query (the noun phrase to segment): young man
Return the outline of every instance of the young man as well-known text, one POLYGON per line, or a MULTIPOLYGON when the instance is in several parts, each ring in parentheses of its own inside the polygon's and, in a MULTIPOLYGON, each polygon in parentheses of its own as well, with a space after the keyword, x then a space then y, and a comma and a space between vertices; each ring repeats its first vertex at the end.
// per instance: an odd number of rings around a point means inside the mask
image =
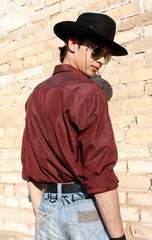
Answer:
POLYGON ((55 25, 54 30, 55 34, 65 42, 65 46, 60 49, 60 57, 62 64, 56 66, 52 77, 38 85, 30 96, 26 104, 26 124, 23 137, 22 153, 23 175, 23 179, 28 181, 28 186, 33 207, 36 218, 36 227, 35 240, 98 240, 117 239, 122 240, 126 239, 124 233, 120 212, 117 189, 118 185, 118 181, 113 169, 117 161, 117 151, 110 120, 108 112, 107 101, 102 89, 95 83, 90 78, 94 76, 102 66, 110 61, 112 55, 120 56, 128 54, 124 48, 113 41, 115 33, 115 22, 109 17, 103 14, 91 13, 84 13, 79 16, 76 22, 69 21, 61 22, 55 25))

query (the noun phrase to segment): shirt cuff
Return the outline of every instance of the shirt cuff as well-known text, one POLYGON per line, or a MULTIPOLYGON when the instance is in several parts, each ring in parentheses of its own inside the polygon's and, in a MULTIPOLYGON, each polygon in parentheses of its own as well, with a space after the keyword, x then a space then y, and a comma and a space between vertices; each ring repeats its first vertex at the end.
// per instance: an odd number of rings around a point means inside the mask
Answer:
POLYGON ((95 194, 104 192, 112 190, 117 188, 118 186, 118 182, 119 182, 114 172, 114 170, 111 170, 111 171, 104 174, 100 175, 93 176, 93 177, 89 179, 84 181, 83 184, 84 184, 86 189, 89 195, 90 194, 95 194))

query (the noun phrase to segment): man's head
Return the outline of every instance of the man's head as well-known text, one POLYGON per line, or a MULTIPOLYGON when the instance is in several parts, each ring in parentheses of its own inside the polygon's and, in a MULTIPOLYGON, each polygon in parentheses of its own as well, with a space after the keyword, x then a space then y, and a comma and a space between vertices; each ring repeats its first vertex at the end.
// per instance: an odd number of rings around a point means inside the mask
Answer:
POLYGON ((110 50, 103 46, 102 47, 96 44, 96 43, 89 39, 84 39, 84 40, 72 37, 66 41, 66 42, 64 47, 60 48, 60 58, 61 62, 65 64, 69 64, 80 70, 83 74, 90 78, 94 76, 96 72, 98 72, 102 65, 107 63, 111 59, 111 55, 110 50))
POLYGON ((95 73, 104 63, 109 61, 112 55, 118 56, 127 55, 126 49, 114 42, 114 39, 116 27, 115 21, 108 16, 103 14, 93 13, 82 13, 75 22, 69 21, 60 22, 54 26, 54 31, 57 36, 65 42, 65 46, 62 48, 60 48, 60 58, 61 62, 70 64, 74 66, 84 73, 82 66, 86 65, 85 66, 85 74, 90 77, 92 77, 95 73), (87 68, 89 68, 88 64, 91 64, 91 69, 89 75, 88 75, 87 68))

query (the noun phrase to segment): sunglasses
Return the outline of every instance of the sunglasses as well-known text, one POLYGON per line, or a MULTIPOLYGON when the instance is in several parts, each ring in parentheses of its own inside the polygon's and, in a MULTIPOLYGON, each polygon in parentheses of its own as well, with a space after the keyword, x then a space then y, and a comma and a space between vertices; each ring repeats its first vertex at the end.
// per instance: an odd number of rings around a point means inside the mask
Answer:
POLYGON ((88 47, 91 51, 91 57, 96 61, 103 57, 104 57, 104 65, 105 65, 110 61, 112 56, 111 55, 110 51, 108 51, 101 47, 97 47, 93 48, 89 43, 84 42, 80 42, 80 45, 84 45, 88 47))

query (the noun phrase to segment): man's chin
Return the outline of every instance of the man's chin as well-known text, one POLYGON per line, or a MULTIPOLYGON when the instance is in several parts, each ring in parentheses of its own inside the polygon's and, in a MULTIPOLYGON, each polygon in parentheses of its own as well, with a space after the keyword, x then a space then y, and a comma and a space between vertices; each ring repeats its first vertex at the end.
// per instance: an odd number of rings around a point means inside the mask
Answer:
POLYGON ((89 78, 93 78, 91 77, 95 76, 96 73, 94 72, 88 72, 83 75, 87 76, 89 78))

